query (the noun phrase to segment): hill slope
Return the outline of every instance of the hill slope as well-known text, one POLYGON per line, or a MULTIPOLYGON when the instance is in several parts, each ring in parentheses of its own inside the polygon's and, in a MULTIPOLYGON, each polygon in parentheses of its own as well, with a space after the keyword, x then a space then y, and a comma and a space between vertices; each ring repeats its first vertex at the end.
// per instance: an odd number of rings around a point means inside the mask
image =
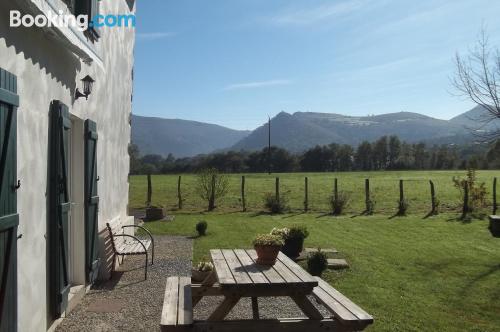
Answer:
POLYGON ((247 131, 240 131, 231 129, 217 125, 185 120, 173 119, 165 119, 132 115, 132 143, 136 144, 143 155, 150 154, 159 154, 165 156, 171 153, 176 157, 183 157, 212 152, 219 149, 224 149, 230 147, 250 133, 247 131))

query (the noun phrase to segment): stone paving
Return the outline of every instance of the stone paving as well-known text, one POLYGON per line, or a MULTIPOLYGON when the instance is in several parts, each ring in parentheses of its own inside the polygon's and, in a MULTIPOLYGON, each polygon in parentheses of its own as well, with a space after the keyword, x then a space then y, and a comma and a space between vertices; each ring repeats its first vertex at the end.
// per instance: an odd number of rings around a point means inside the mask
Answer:
POLYGON ((192 240, 185 237, 155 236, 155 258, 154 265, 148 267, 148 279, 144 281, 144 256, 132 256, 126 257, 124 263, 117 270, 111 280, 99 284, 94 287, 90 291, 77 306, 62 322, 57 328, 57 332, 67 331, 72 332, 94 331, 98 332, 109 331, 159 331, 159 326, 163 302, 166 280, 168 276, 178 275, 190 276, 191 270, 192 248, 192 240))

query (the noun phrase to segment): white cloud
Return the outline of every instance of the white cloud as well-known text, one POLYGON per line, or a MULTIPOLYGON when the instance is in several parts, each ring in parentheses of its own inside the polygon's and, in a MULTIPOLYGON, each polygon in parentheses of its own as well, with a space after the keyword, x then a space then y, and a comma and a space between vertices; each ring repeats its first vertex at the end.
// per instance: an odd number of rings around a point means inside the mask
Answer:
POLYGON ((145 33, 137 33, 135 37, 139 40, 146 41, 150 41, 167 38, 171 37, 175 35, 175 33, 171 32, 149 32, 145 33))
POLYGON ((283 79, 277 79, 279 80, 258 81, 233 84, 228 85, 222 90, 229 90, 248 89, 265 87, 283 85, 287 85, 292 84, 292 81, 283 79))

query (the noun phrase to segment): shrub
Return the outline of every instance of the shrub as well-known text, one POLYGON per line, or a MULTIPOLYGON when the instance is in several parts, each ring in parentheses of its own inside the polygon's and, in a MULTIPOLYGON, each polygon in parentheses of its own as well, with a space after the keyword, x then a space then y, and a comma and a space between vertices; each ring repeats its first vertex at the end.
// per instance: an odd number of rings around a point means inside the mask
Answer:
POLYGON ((409 206, 409 202, 407 199, 403 199, 403 200, 398 201, 398 210, 397 215, 401 216, 405 216, 408 210, 409 206))
POLYGON ((258 234, 253 241, 253 245, 256 246, 282 246, 284 245, 284 241, 281 237, 277 235, 267 234, 258 234))
POLYGON ((300 225, 293 225, 295 226, 290 227, 288 237, 290 239, 302 239, 302 240, 308 237, 309 235, 309 233, 306 226, 300 225))
POLYGON ((267 210, 271 213, 274 214, 280 214, 287 210, 287 204, 288 200, 286 196, 282 194, 278 200, 275 194, 269 193, 267 193, 264 198, 264 205, 267 210))
POLYGON ((310 254, 307 260, 307 266, 308 270, 312 275, 317 276, 321 276, 321 275, 326 269, 328 265, 327 258, 326 254, 319 249, 317 249, 319 250, 310 254))
POLYGON ((330 200, 330 204, 331 212, 334 215, 341 215, 345 210, 348 204, 350 199, 350 195, 346 192, 342 191, 341 190, 335 198, 335 195, 331 196, 330 200))
POLYGON ((290 233, 290 228, 273 228, 270 233, 272 235, 280 236, 285 242, 288 238, 290 233))
POLYGON ((454 185, 459 191, 462 198, 464 197, 464 187, 467 186, 468 190, 468 200, 467 204, 468 212, 472 212, 486 205, 486 199, 487 191, 484 182, 478 184, 476 177, 476 171, 473 169, 468 169, 466 175, 464 179, 460 177, 453 177, 453 181, 454 185))
POLYGON ((208 226, 206 221, 199 221, 196 225, 196 231, 198 232, 199 236, 203 236, 206 235, 206 231, 208 226))
POLYGON ((196 189, 198 194, 202 199, 206 201, 208 205, 207 210, 210 211, 214 210, 216 206, 216 201, 220 200, 227 194, 228 188, 228 179, 226 175, 220 173, 217 169, 213 168, 208 168, 200 171, 197 176, 197 187, 196 189))
POLYGON ((214 267, 212 263, 208 261, 204 260, 201 260, 197 265, 197 266, 196 270, 201 272, 205 272, 212 271, 214 267))

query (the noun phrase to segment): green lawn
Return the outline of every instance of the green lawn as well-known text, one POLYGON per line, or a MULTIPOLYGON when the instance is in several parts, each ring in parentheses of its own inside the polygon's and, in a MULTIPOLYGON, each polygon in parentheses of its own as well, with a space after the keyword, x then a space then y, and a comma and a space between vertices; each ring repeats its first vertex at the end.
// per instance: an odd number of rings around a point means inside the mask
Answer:
MULTIPOLYGON (((262 203, 265 192, 274 192, 274 183, 276 175, 280 177, 281 193, 289 197, 289 204, 292 211, 299 211, 303 209, 304 194, 304 176, 309 177, 309 209, 316 212, 328 212, 328 199, 332 192, 334 177, 338 178, 340 190, 344 190, 350 194, 351 202, 348 208, 348 214, 357 214, 364 210, 364 179, 369 178, 371 182, 372 199, 375 200, 375 210, 379 213, 391 215, 396 212, 397 202, 399 198, 399 179, 404 179, 406 198, 410 201, 409 214, 425 215, 430 210, 430 198, 429 179, 434 181, 436 189, 436 194, 441 203, 441 209, 447 211, 458 210, 460 206, 459 192, 453 187, 452 176, 464 176, 465 171, 382 171, 376 172, 316 173, 256 174, 246 174, 246 196, 248 211, 262 211, 262 203)), ((177 205, 177 175, 157 175, 152 177, 153 193, 153 203, 174 211, 177 205)), ((182 175, 182 195, 184 199, 183 211, 200 212, 206 209, 206 203, 199 198, 196 192, 196 175, 182 175)), ((224 212, 235 212, 241 210, 240 192, 241 174, 229 175, 229 192, 223 201, 217 203, 218 210, 224 212)), ((143 208, 146 200, 147 184, 146 176, 130 176, 130 208, 143 208)), ((500 177, 500 171, 481 171, 477 173, 479 181, 484 181, 490 192, 494 176, 500 177)))
POLYGON ((375 324, 368 330, 375 331, 500 331, 500 239, 493 239, 487 229, 487 221, 459 222, 454 219, 455 215, 443 215, 424 220, 420 217, 404 217, 390 219, 386 216, 356 217, 331 217, 316 213, 274 216, 252 213, 190 213, 177 214, 175 221, 147 223, 147 227, 157 234, 195 235, 195 223, 202 219, 208 222, 208 236, 194 239, 194 260, 207 256, 210 248, 249 248, 255 234, 269 231, 274 227, 298 223, 307 225, 311 233, 305 244, 312 247, 335 247, 351 265, 351 269, 341 272, 328 271, 322 277, 374 316, 375 324))
MULTIPOLYGON (((176 211, 177 175, 153 176, 153 203, 164 206, 176 217, 174 221, 147 223, 147 227, 157 234, 195 235, 195 223, 200 220, 208 221, 208 236, 194 239, 194 260, 208 256, 210 248, 249 248, 255 234, 268 232, 274 227, 296 224, 306 224, 311 234, 306 241, 306 246, 338 249, 341 257, 346 258, 351 265, 351 269, 341 272, 327 271, 322 277, 375 317, 375 323, 369 330, 376 331, 500 331, 500 239, 495 239, 488 233, 486 220, 475 220, 468 223, 457 221, 460 208, 460 196, 452 181, 453 176, 464 175, 464 171, 412 171, 408 172, 373 172, 290 174, 246 174, 248 213, 242 213, 240 199, 240 175, 229 175, 230 190, 224 201, 218 203, 216 212, 205 213, 206 204, 198 198, 195 191, 196 177, 192 175, 182 175, 182 190, 185 201, 183 211, 176 211), (273 191, 275 175, 281 178, 281 191, 289 197, 291 210, 289 214, 272 216, 262 213, 262 201, 264 193, 273 191), (331 194, 335 176, 339 181, 340 189, 350 192, 351 202, 344 217, 328 217, 328 198, 331 194), (405 193, 410 202, 409 217, 390 218, 396 212, 399 179, 405 180, 405 193), (364 178, 370 178, 373 197, 376 202, 374 216, 358 216, 364 208, 364 178), (434 181, 443 213, 438 216, 424 219, 430 208, 429 179, 434 181), (310 213, 303 213, 304 176, 309 178, 310 213)), ((146 199, 146 176, 132 176, 130 180, 130 208, 142 208, 146 199)), ((478 181, 484 181, 491 193, 492 178, 500 175, 500 171, 479 171, 478 181)), ((490 213, 490 207, 485 207, 482 213, 490 213)))

